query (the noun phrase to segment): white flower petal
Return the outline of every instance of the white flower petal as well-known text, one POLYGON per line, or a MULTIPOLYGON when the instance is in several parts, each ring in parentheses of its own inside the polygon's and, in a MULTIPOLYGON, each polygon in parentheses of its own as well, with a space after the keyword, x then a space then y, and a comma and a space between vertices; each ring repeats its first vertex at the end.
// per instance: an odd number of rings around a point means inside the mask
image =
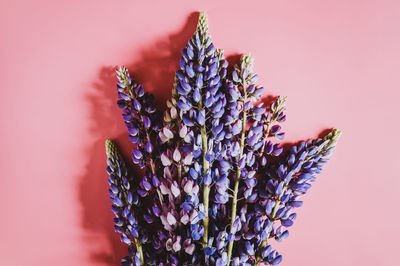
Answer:
POLYGON ((193 160, 193 153, 190 153, 186 154, 186 155, 184 159, 184 164, 187 165, 191 165, 193 160))
POLYGON ((164 142, 168 141, 168 139, 161 130, 159 133, 159 136, 162 143, 166 143, 164 142))
POLYGON ((165 167, 164 170, 164 177, 167 179, 171 179, 172 176, 170 167, 165 167))
POLYGON ((184 190, 186 194, 191 194, 192 192, 193 185, 193 181, 192 180, 188 180, 184 187, 184 190))
POLYGON ((173 118, 174 120, 177 116, 177 109, 173 106, 172 105, 170 112, 172 120, 173 118))
POLYGON ((167 155, 164 153, 162 153, 161 156, 161 161, 164 167, 165 166, 170 166, 171 164, 171 162, 167 155))
POLYGON ((189 134, 188 134, 184 137, 184 141, 187 143, 190 143, 191 139, 191 135, 189 134))
POLYGON ((180 220, 182 224, 183 223, 185 225, 189 222, 189 218, 188 214, 186 214, 182 216, 180 220))
POLYGON ((181 250, 181 243, 180 245, 179 241, 176 241, 173 245, 173 249, 176 253, 177 252, 181 250))
POLYGON ((183 125, 180 130, 179 133, 179 134, 181 138, 185 138, 185 137, 187 134, 187 126, 185 125, 183 125))
POLYGON ((168 127, 164 127, 163 130, 164 135, 169 139, 173 138, 173 133, 168 127))
POLYGON ((179 162, 181 159, 181 154, 178 148, 175 148, 173 155, 173 158, 175 162, 179 162))
POLYGON ((175 180, 171 186, 171 191, 174 196, 174 197, 178 197, 180 195, 180 191, 176 182, 175 180))
POLYGON ((162 194, 165 195, 169 194, 170 192, 169 188, 163 183, 161 183, 160 188, 162 194))
POLYGON ((194 251, 195 247, 195 246, 193 243, 191 244, 185 248, 185 252, 190 255, 192 255, 194 251))
POLYGON ((169 212, 167 216, 167 220, 169 225, 175 225, 177 221, 176 220, 174 216, 169 212))

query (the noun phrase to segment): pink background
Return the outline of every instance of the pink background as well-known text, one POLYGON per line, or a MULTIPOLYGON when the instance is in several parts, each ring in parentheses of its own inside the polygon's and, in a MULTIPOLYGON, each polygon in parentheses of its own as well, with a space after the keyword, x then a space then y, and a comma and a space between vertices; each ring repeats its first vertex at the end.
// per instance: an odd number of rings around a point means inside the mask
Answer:
POLYGON ((9 1, 1 0, 0 5, 0 165, 1 173, 0 196, 0 265, 118 265, 120 257, 125 254, 125 248, 112 228, 112 215, 108 198, 105 168, 104 140, 109 136, 121 142, 127 155, 131 148, 116 105, 114 66, 126 64, 140 82, 156 94, 160 106, 168 98, 181 49, 196 27, 197 11, 205 10, 208 14, 211 32, 216 46, 225 49, 227 55, 251 52, 256 59, 255 66, 268 95, 288 95, 287 121, 284 126, 288 142, 318 136, 325 128, 338 127, 344 131, 336 152, 307 197, 288 240, 275 246, 284 254, 283 266, 349 265, 400 266, 398 259, 400 230, 399 196, 400 176, 399 133, 400 1, 195 1, 9 1))

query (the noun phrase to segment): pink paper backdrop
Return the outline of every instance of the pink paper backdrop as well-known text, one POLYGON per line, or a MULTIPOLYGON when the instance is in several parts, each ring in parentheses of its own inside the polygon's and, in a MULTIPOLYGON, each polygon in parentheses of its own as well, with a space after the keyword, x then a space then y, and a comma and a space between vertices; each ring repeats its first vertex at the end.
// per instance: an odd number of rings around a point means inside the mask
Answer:
POLYGON ((0 5, 0 167, 1 173, 0 196, 0 265, 118 265, 120 257, 125 254, 125 248, 112 228, 112 215, 108 198, 105 168, 104 139, 111 137, 121 142, 127 155, 131 148, 116 104, 114 66, 126 64, 140 82, 156 94, 160 107, 168 97, 181 49, 196 27, 197 11, 204 10, 208 13, 211 33, 217 47, 224 48, 227 55, 251 52, 256 59, 256 69, 269 95, 288 95, 287 121, 284 125, 288 142, 318 136, 325 128, 338 127, 344 131, 336 152, 307 197, 288 240, 276 245, 284 255, 283 266, 351 266, 355 265, 392 266, 399 265, 398 252, 400 233, 399 195, 400 177, 399 133, 400 1, 310 1, 99 1, 2 1, 0 5))

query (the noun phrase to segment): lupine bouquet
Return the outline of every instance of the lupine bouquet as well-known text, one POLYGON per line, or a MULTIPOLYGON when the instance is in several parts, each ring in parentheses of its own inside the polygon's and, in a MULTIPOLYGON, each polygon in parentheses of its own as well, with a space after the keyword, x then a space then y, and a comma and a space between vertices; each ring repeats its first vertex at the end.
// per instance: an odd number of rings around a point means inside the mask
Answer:
POLYGON ((133 175, 131 166, 123 159, 114 141, 106 140, 107 167, 110 197, 114 214, 115 231, 121 234, 121 241, 128 245, 128 256, 122 259, 122 265, 258 265, 262 263, 269 265, 279 264, 283 258, 270 244, 281 241, 289 236, 288 228, 293 225, 297 215, 295 210, 303 204, 301 197, 307 192, 334 150, 341 132, 335 129, 322 138, 302 142, 284 152, 280 143, 285 135, 281 129, 281 123, 285 121, 285 97, 279 97, 269 106, 265 107, 261 101, 264 91, 263 87, 256 85, 257 75, 253 70, 253 58, 249 55, 242 56, 239 63, 230 72, 223 51, 214 47, 209 33, 206 13, 200 13, 196 31, 183 50, 173 86, 171 99, 167 101, 167 109, 164 114, 156 110, 153 96, 132 78, 125 67, 120 67, 117 71, 118 107, 122 109, 122 117, 129 133, 129 139, 135 146, 132 151, 132 162, 143 170, 142 176, 133 175))

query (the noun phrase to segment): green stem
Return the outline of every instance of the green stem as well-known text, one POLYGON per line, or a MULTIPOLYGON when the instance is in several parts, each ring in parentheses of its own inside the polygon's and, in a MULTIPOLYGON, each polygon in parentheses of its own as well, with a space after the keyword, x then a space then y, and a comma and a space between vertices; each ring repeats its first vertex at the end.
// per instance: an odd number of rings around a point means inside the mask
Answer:
POLYGON ((265 132, 266 132, 264 137, 263 140, 263 146, 262 146, 260 154, 262 155, 264 152, 265 148, 265 144, 269 136, 270 127, 272 123, 272 120, 271 122, 267 124, 267 127, 265 132))
MULTIPOLYGON (((207 247, 208 239, 208 232, 209 216, 208 212, 209 204, 209 200, 210 186, 205 184, 204 186, 203 193, 203 202, 205 210, 205 216, 203 220, 204 229, 203 242, 203 248, 207 247)), ((201 129, 202 140, 203 146, 203 170, 204 176, 205 176, 208 170, 209 165, 208 162, 205 157, 206 157, 207 147, 207 138, 205 126, 204 125, 201 129)))
MULTIPOLYGON (((203 192, 203 201, 205 212, 205 216, 203 220, 204 231, 203 240, 203 248, 207 248, 206 247, 208 243, 208 236, 209 214, 209 202, 210 186, 205 184, 204 183, 203 192)), ((203 125, 200 130, 201 131, 202 141, 202 148, 203 170, 203 175, 205 176, 207 172, 209 167, 209 163, 206 159, 206 155, 208 147, 208 141, 207 136, 206 129, 205 125, 203 125)), ((198 106, 200 111, 202 108, 202 101, 200 101, 198 106)))
POLYGON ((135 240, 136 248, 140 255, 139 254, 140 258, 139 256, 141 263, 141 265, 144 265, 144 260, 143 251, 141 243, 139 239, 135 238, 135 240))
MULTIPOLYGON (((234 187, 232 205, 231 219, 230 228, 232 234, 233 223, 234 224, 236 218, 237 200, 238 191, 240 180, 241 170, 239 166, 237 164, 236 169, 236 177, 234 187)), ((240 143, 240 149, 239 160, 237 161, 240 161, 243 155, 245 136, 246 127, 247 121, 247 113, 244 109, 244 104, 243 107, 243 112, 242 129, 240 143)), ((232 239, 228 244, 228 266, 230 265, 233 248, 234 240, 232 239)), ((247 99, 247 97, 246 84, 244 83, 242 87, 244 92, 244 98, 243 103, 245 103, 247 99)))

